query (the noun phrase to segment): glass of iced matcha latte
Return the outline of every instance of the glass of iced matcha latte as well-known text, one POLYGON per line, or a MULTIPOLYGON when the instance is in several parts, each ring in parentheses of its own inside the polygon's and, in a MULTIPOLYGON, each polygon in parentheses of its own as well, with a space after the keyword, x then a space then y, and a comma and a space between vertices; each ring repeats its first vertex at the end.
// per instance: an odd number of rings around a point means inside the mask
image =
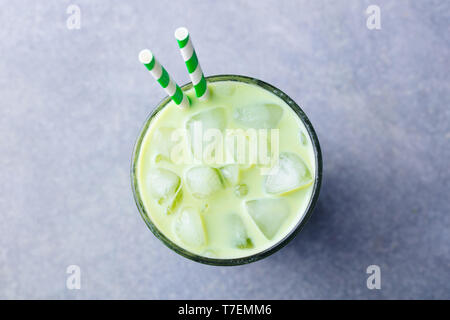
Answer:
POLYGON ((283 247, 300 231, 311 214, 318 197, 322 178, 322 159, 318 139, 310 122, 300 107, 282 91, 262 81, 238 75, 220 75, 205 78, 187 28, 178 28, 175 32, 175 37, 191 80, 189 84, 179 87, 149 49, 144 49, 139 54, 139 60, 146 67, 168 95, 152 112, 143 127, 134 148, 131 171, 133 194, 142 217, 154 235, 175 252, 198 262, 214 265, 236 265, 248 263, 264 258, 283 247))
POLYGON ((154 110, 146 121, 135 145, 131 167, 132 187, 137 205, 143 219, 154 235, 175 252, 198 262, 214 265, 236 265, 248 263, 264 258, 286 245, 303 227, 311 214, 318 197, 322 178, 322 158, 318 139, 310 122, 300 107, 282 91, 262 81, 238 75, 207 76, 208 99, 197 99, 192 83, 181 87, 191 105, 183 110, 169 97, 165 98, 154 110))

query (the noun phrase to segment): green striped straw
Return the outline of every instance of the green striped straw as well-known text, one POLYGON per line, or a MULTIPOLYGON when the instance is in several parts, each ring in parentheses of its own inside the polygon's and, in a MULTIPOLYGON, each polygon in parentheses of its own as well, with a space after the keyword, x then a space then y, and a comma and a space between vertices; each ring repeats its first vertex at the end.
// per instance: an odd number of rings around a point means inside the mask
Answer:
POLYGON ((196 93, 196 95, 199 99, 206 100, 209 96, 209 92, 205 78, 201 68, 194 48, 187 29, 183 27, 181 27, 175 30, 175 37, 177 41, 183 58, 185 62, 187 68, 196 93))
POLYGON ((175 104, 183 108, 187 108, 190 106, 190 102, 188 98, 178 85, 174 82, 166 70, 156 59, 150 50, 144 48, 139 54, 139 59, 141 63, 145 65, 152 75, 159 83, 164 89, 167 94, 171 97, 175 104))

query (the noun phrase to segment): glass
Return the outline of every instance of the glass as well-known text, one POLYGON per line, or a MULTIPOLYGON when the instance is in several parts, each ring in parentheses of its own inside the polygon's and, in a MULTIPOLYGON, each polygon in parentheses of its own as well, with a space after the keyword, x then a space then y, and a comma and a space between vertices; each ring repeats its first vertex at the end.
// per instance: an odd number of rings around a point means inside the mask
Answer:
MULTIPOLYGON (((316 165, 315 168, 315 179, 312 194, 304 216, 290 232, 282 239, 272 246, 258 253, 246 257, 225 259, 205 257, 191 252, 177 245, 164 235, 152 222, 147 213, 140 195, 140 191, 138 186, 136 173, 138 160, 142 142, 153 117, 171 101, 170 97, 164 98, 152 112, 147 119, 140 133, 135 145, 132 158, 131 175, 132 188, 135 200, 139 211, 143 219, 153 234, 172 250, 185 257, 198 262, 211 265, 226 266, 240 265, 250 263, 264 258, 279 250, 292 240, 300 231, 304 226, 311 215, 313 211, 318 198, 322 179, 322 158, 321 151, 318 139, 312 125, 303 110, 289 97, 285 93, 273 86, 260 80, 244 76, 236 75, 217 75, 215 76, 206 77, 207 82, 234 81, 256 85, 274 94, 287 103, 302 121, 306 128, 312 143, 316 165)), ((181 87, 186 90, 192 88, 192 82, 181 87)))

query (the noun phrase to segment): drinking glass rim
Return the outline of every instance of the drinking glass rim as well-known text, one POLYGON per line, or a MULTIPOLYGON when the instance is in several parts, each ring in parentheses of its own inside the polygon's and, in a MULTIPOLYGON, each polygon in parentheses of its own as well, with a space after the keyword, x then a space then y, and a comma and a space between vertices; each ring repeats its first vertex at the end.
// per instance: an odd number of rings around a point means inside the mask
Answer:
MULTIPOLYGON (((317 135, 310 121, 300 106, 281 90, 266 82, 250 77, 239 75, 225 74, 205 77, 208 82, 233 81, 246 83, 256 85, 274 94, 284 101, 293 110, 303 123, 311 139, 314 152, 314 158, 316 163, 315 170, 315 175, 312 193, 304 215, 291 230, 281 240, 269 247, 257 253, 248 256, 236 258, 214 258, 202 256, 189 251, 176 244, 162 233, 151 220, 144 206, 139 190, 136 173, 137 167, 137 162, 143 139, 154 116, 166 106, 172 100, 168 95, 161 100, 146 119, 137 139, 133 150, 131 166, 131 181, 134 198, 140 214, 147 226, 157 238, 173 251, 191 260, 205 264, 219 266, 233 266, 246 264, 260 260, 274 253, 282 248, 286 245, 300 232, 311 216, 318 199, 320 191, 322 179, 322 153, 317 135)), ((190 82, 180 87, 184 90, 188 90, 192 88, 192 83, 190 82)))

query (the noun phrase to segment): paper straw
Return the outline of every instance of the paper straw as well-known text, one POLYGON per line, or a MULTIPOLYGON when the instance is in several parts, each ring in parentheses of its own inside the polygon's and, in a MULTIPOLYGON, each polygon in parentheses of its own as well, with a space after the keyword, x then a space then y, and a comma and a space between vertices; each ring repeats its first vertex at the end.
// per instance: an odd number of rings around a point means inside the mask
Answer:
POLYGON ((144 64, 153 76, 159 83, 163 87, 165 91, 179 107, 183 108, 187 108, 190 106, 190 102, 187 96, 181 89, 172 79, 166 70, 156 59, 150 50, 144 48, 139 54, 139 58, 140 62, 144 64))
POLYGON ((187 28, 182 27, 175 30, 175 37, 177 41, 183 58, 185 62, 187 68, 196 93, 196 95, 199 99, 206 100, 209 96, 209 92, 205 78, 197 58, 197 56, 191 40, 187 28))

